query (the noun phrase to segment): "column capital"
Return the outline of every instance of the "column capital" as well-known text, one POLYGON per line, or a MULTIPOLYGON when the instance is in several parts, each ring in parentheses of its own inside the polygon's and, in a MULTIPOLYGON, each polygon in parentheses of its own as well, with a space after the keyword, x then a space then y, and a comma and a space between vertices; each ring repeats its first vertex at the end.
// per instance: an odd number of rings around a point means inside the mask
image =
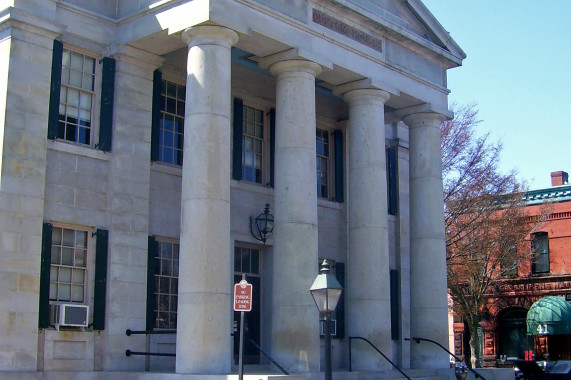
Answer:
POLYGON ((184 42, 190 47, 200 45, 219 45, 228 48, 230 48, 238 42, 239 36, 237 32, 229 28, 221 26, 211 25, 205 25, 201 26, 194 26, 183 31, 181 35, 184 42))
POLYGON ((356 89, 348 91, 343 94, 343 99, 349 103, 350 105, 360 103, 364 101, 376 101, 380 102, 384 104, 390 98, 390 94, 387 92, 379 89, 365 88, 360 89, 356 89))
POLYGON ((393 114, 397 119, 402 120, 410 127, 414 126, 413 124, 429 121, 437 121, 439 124, 446 120, 449 120, 453 118, 453 112, 446 110, 438 110, 429 103, 426 103, 419 105, 396 110, 393 114))
POLYGON ((314 73, 315 76, 319 75, 323 70, 329 70, 333 68, 332 62, 309 51, 299 48, 293 48, 288 50, 265 57, 260 60, 259 65, 262 69, 268 70, 274 75, 289 71, 293 71, 306 70, 314 73), (290 62, 286 64, 281 64, 284 62, 290 62))
POLYGON ((391 95, 400 96, 400 91, 397 89, 375 78, 366 78, 359 80, 345 83, 337 86, 333 89, 333 93, 338 96, 343 96, 349 92, 357 90, 377 90, 387 94, 387 99, 384 100, 385 103, 391 95))
POLYGON ((272 75, 277 76, 281 74, 290 72, 295 73, 304 72, 310 74, 315 77, 321 73, 322 69, 320 65, 314 62, 303 60, 291 59, 293 60, 286 60, 277 62, 271 65, 269 69, 272 75))

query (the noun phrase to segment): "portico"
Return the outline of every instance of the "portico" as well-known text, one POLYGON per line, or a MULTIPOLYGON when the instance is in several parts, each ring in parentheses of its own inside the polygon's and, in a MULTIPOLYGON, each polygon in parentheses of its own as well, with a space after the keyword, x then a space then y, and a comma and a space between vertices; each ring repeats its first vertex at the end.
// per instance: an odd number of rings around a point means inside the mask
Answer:
MULTIPOLYGON (((233 370, 231 294, 234 275, 239 272, 258 274, 261 292, 259 343, 281 365, 296 374, 318 374, 322 355, 319 317, 309 291, 322 258, 334 263, 333 270, 344 287, 344 303, 335 319, 337 335, 333 342, 335 371, 347 370, 347 337, 365 337, 403 368, 448 368, 448 357, 436 347, 410 345, 405 339, 414 335, 446 343, 448 332, 439 125, 449 114, 447 101, 446 70, 461 64, 464 54, 419 0, 379 3, 360 0, 357 6, 338 1, 283 2, 268 0, 159 1, 146 7, 125 0, 115 16, 101 15, 112 28, 93 21, 103 9, 85 9, 76 1, 53 2, 52 19, 72 15, 98 30, 95 37, 74 23, 54 39, 62 39, 64 48, 105 46, 112 40, 113 52, 122 51, 144 82, 137 105, 152 122, 143 117, 130 129, 128 113, 115 110, 121 121, 121 131, 109 153, 83 152, 96 147, 68 148, 63 140, 50 145, 42 165, 48 167, 45 204, 39 210, 45 222, 87 226, 90 217, 78 218, 73 206, 59 213, 57 197, 52 192, 61 170, 55 163, 74 156, 109 164, 108 205, 98 208, 100 228, 108 227, 111 238, 108 282, 113 289, 104 330, 82 342, 95 348, 94 370, 156 370, 152 360, 117 357, 125 348, 167 347, 177 356, 170 369, 179 374, 230 374, 233 370), (263 245, 251 237, 247 220, 269 202, 275 219, 274 233, 263 245), (174 315, 176 337, 158 338, 150 332, 145 339, 130 340, 121 335, 125 328, 155 331, 174 315), (137 185, 126 186, 122 179, 128 173, 114 152, 137 152, 137 185), (127 293, 131 307, 127 311, 119 304, 127 293), (117 240, 119 229, 127 239, 117 240)), ((361 371, 390 371, 391 366, 366 346, 354 345, 352 368, 361 371)), ((57 332, 47 327, 30 356, 38 357, 37 368, 65 366, 45 343, 45 331, 57 341, 57 332)), ((115 107, 127 106, 133 74, 121 65, 115 80, 126 88, 115 101, 115 107)), ((15 359, 13 368, 30 369, 15 359)), ((32 8, 20 11, 39 17, 32 8)), ((94 55, 106 55, 103 47, 94 55)))

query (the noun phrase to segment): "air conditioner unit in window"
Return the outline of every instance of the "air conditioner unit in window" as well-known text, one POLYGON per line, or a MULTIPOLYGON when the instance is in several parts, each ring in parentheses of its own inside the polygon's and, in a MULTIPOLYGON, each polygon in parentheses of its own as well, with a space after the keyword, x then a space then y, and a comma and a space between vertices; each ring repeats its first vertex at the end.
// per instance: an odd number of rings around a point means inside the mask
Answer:
POLYGON ((58 307, 57 320, 55 324, 58 330, 60 326, 71 327, 88 327, 89 305, 71 304, 59 304, 58 307))

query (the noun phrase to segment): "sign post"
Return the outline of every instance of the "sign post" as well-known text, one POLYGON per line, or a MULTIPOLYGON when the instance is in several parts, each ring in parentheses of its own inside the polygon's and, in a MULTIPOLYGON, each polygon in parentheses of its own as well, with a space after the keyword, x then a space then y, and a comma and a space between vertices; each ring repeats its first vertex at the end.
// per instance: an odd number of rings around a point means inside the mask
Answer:
POLYGON ((242 279, 239 283, 234 285, 234 311, 238 311, 241 312, 240 319, 240 329, 239 352, 239 380, 243 380, 243 349, 244 327, 244 312, 250 312, 252 305, 252 284, 250 284, 246 281, 245 274, 242 274, 242 279))

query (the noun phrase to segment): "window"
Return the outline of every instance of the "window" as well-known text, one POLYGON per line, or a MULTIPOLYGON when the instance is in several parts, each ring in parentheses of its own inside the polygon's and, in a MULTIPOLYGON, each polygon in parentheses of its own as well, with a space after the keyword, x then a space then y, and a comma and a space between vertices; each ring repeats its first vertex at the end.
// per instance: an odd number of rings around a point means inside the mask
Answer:
POLYGON ((234 270, 235 274, 239 274, 244 273, 250 275, 260 275, 260 250, 253 248, 239 247, 235 247, 234 252, 234 270))
POLYGON ((330 156, 329 149, 330 147, 329 134, 327 130, 316 128, 316 164, 317 186, 317 197, 328 199, 329 195, 330 171, 330 162, 329 158, 330 156))
POLYGON ((549 273, 549 249, 548 232, 538 232, 531 235, 531 250, 533 255, 532 266, 532 274, 545 273, 549 273))
POLYGON ((155 258, 155 308, 154 312, 155 320, 154 327, 160 329, 176 329, 177 321, 178 287, 179 261, 179 243, 167 241, 158 241, 158 247, 155 258))
POLYGON ((176 165, 182 165, 183 161, 183 148, 185 105, 186 87, 162 79, 160 105, 160 124, 159 147, 159 161, 176 165))
POLYGON ((59 120, 57 132, 57 138, 85 145, 90 145, 92 140, 93 103, 95 95, 95 77, 96 59, 87 55, 69 50, 64 49, 62 58, 61 75, 60 100, 59 105, 59 120))
POLYGON ((386 149, 386 170, 387 192, 387 208, 388 214, 393 215, 398 215, 398 146, 391 146, 386 149))
POLYGON ((49 301, 87 303, 86 295, 87 289, 88 245, 89 233, 85 230, 77 230, 53 226, 52 235, 50 276, 49 301))
POLYGON ((242 177, 246 181, 262 184, 262 180, 264 149, 264 112, 259 109, 243 105, 243 122, 242 177))

